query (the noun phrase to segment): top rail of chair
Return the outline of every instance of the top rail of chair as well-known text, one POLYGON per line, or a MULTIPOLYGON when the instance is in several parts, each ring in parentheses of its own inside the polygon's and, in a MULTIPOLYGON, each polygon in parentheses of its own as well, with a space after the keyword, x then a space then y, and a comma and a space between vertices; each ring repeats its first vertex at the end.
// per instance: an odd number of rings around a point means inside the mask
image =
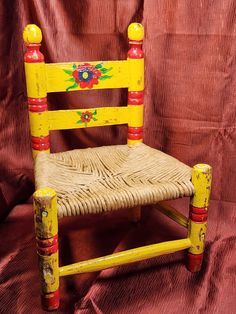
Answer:
POLYGON ((40 50, 40 44, 42 40, 42 31, 34 24, 27 25, 24 31, 23 36, 27 49, 25 56, 25 65, 28 97, 36 98, 45 97, 47 93, 54 92, 70 91, 92 89, 128 88, 131 91, 142 91, 144 88, 144 62, 143 53, 141 47, 143 36, 143 28, 141 24, 133 23, 129 26, 128 33, 130 48, 128 52, 128 56, 126 60, 108 61, 96 61, 88 62, 84 61, 76 62, 50 63, 45 63, 43 54, 40 50))

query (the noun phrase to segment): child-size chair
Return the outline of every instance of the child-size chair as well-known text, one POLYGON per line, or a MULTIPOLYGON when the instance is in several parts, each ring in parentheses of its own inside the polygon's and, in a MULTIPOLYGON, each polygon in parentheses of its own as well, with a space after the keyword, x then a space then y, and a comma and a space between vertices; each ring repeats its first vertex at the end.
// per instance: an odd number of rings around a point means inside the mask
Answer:
POLYGON ((174 158, 147 146, 142 143, 144 83, 144 57, 142 49, 144 30, 142 24, 132 23, 128 27, 129 48, 127 60, 115 61, 45 63, 43 54, 39 51, 42 38, 41 30, 34 24, 26 25, 23 35, 27 50, 25 56, 25 68, 33 155, 34 159, 36 192, 34 194, 35 225, 43 307, 49 310, 59 308, 59 277, 87 272, 97 271, 108 268, 182 250, 188 249, 188 269, 193 272, 200 270, 202 261, 207 223, 207 212, 211 183, 211 167, 205 164, 199 164, 191 168, 174 158), (59 268, 58 249, 58 219, 66 216, 99 213, 125 208, 131 210, 134 220, 140 220, 140 206, 157 203, 158 209, 188 230, 186 238, 141 247, 65 266, 59 268), (112 125, 128 124, 127 145, 121 145, 82 149, 50 154, 49 135, 51 130, 70 129, 112 125), (47 104, 47 93, 56 92, 67 92, 91 89, 103 89, 106 88, 128 88, 128 106, 68 110, 48 111, 47 104), (171 207, 158 202, 191 195, 190 214, 189 219, 171 207))

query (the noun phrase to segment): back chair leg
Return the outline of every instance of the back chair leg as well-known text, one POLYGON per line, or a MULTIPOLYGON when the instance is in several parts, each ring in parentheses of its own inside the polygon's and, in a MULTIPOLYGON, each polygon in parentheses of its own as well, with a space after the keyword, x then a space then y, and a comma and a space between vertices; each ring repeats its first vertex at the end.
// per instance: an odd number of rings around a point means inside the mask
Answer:
POLYGON ((38 256, 39 262, 39 268, 41 287, 41 296, 42 304, 45 310, 56 310, 59 306, 59 270, 58 247, 58 229, 57 206, 56 192, 50 188, 46 188, 35 191, 34 195, 34 216, 38 256))
POLYGON ((136 207, 129 209, 130 216, 129 217, 131 218, 129 218, 131 222, 135 222, 136 223, 140 221, 141 219, 141 207, 136 207))
POLYGON ((190 238, 192 245, 188 252, 188 262, 187 266, 189 271, 193 272, 197 272, 201 270, 201 268, 205 243, 205 239, 207 228, 208 207, 210 195, 211 187, 212 171, 210 166, 205 164, 198 164, 193 167, 192 180, 195 190, 194 196, 191 199, 189 219, 188 236, 190 238))

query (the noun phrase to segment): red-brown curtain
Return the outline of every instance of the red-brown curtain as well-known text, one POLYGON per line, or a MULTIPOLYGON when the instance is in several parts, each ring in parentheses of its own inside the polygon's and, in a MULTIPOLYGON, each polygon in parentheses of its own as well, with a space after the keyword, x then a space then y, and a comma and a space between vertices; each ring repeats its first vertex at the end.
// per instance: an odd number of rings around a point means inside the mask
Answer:
MULTIPOLYGON (((34 23, 41 27, 43 34, 42 50, 47 62, 108 60, 125 59, 128 47, 126 31, 130 22, 142 22, 145 28, 144 50, 146 59, 145 72, 145 115, 144 138, 145 143, 172 155, 191 166, 200 162, 210 163, 213 168, 213 184, 205 258, 202 271, 193 275, 187 272, 184 266, 184 252, 96 273, 65 278, 61 280, 61 305, 59 313, 163 313, 236 313, 236 307, 236 192, 235 188, 236 180, 235 164, 236 160, 236 58, 236 2, 232 0, 199 0, 195 1, 181 0, 69 0, 1 0, 0 5, 0 168, 0 216, 2 222, 0 226, 0 313, 44 313, 40 308, 38 279, 33 224, 33 212, 30 197, 34 191, 33 175, 23 62, 24 47, 21 33, 26 24, 34 23)), ((142 223, 135 226, 127 222, 127 211, 89 217, 65 218, 60 224, 61 264, 66 264, 146 244, 184 237, 186 232, 152 208, 144 208, 142 223)), ((126 142, 126 127, 104 127, 51 133, 51 147, 54 152, 77 148, 114 144, 126 142)), ((117 105, 126 103, 127 92, 123 90, 111 91, 106 90, 51 94, 48 98, 50 109, 117 105)), ((177 207, 187 214, 187 201, 176 201, 177 207)))

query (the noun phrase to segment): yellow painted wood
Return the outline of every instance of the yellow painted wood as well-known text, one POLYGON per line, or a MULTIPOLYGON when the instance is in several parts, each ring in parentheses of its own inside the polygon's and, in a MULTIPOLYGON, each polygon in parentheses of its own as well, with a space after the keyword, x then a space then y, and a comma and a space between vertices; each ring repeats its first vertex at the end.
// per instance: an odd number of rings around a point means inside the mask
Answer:
MULTIPOLYGON (((67 87, 74 84, 68 80, 73 77, 64 72, 64 70, 69 71, 73 71, 73 67, 74 63, 78 68, 78 65, 82 65, 88 63, 94 66, 101 63, 104 68, 108 69, 113 68, 106 74, 113 77, 103 80, 98 80, 98 85, 93 85, 93 89, 116 88, 128 88, 130 80, 129 70, 130 72, 129 63, 126 59, 121 61, 104 61, 82 62, 57 63, 46 64, 47 89, 48 92, 55 92, 66 91, 67 87)), ((71 89, 71 91, 80 90, 87 90, 90 88, 82 88, 78 87, 71 89)))
MULTIPOLYGON (((33 201, 35 214, 34 216, 36 236, 40 239, 47 239, 57 235, 58 231, 57 204, 56 193, 53 189, 49 188, 45 188, 36 191, 33 196, 33 201)), ((39 263, 40 279, 43 293, 49 293, 57 290, 59 286, 59 268, 58 251, 50 255, 42 255, 38 253, 39 263)))
POLYGON ((209 165, 205 164, 198 164, 193 167, 192 174, 192 182, 194 186, 195 190, 195 192, 192 198, 191 199, 191 204, 195 207, 201 208, 206 207, 208 206, 209 202, 210 195, 211 189, 212 173, 212 169, 209 165))
POLYGON ((130 75, 130 82, 128 88, 129 91, 142 91, 144 88, 144 60, 143 58, 139 59, 134 59, 128 58, 130 75))
POLYGON ((26 45, 31 44, 37 44, 41 43, 42 39, 42 34, 41 30, 37 25, 33 24, 28 24, 25 28, 23 32, 23 38, 26 45))
POLYGON ((57 202, 56 193, 53 189, 49 188, 43 188, 45 189, 40 189, 35 192, 33 196, 33 201, 35 214, 34 218, 35 222, 35 228, 37 238, 45 239, 50 238, 54 236, 58 233, 58 229, 57 206, 57 202))
POLYGON ((131 127, 142 127, 143 125, 143 118, 144 106, 142 105, 128 105, 129 115, 128 125, 131 127))
POLYGON ((44 62, 39 62, 41 63, 25 63, 25 72, 26 78, 27 92, 27 96, 31 98, 42 98, 46 97, 47 94, 46 87, 45 64, 44 62))
POLYGON ((116 125, 128 123, 129 113, 129 109, 126 105, 125 107, 108 107, 98 108, 82 109, 68 110, 50 111, 48 112, 49 128, 50 130, 69 129, 100 126, 116 125), (86 123, 82 121, 82 115, 80 114, 84 114, 87 112, 92 113, 95 120, 91 119, 90 121, 86 123))
POLYGON ((144 142, 143 141, 143 139, 135 140, 127 139, 127 144, 130 145, 134 145, 140 143, 144 142))
POLYGON ((41 151, 36 150, 32 149, 32 153, 33 159, 35 159, 37 155, 41 152, 48 153, 50 153, 50 149, 45 150, 41 151))
POLYGON ((180 225, 184 226, 182 227, 188 228, 188 218, 171 206, 163 202, 159 202, 156 208, 161 212, 176 222, 180 225))
MULTIPOLYGON (((27 88, 27 96, 33 98, 41 98, 46 97, 46 93, 66 91, 66 89, 75 82, 68 81, 74 78, 63 71, 65 70, 73 71, 73 64, 77 66, 86 62, 77 63, 59 63, 46 64, 43 62, 39 63, 25 63, 25 68, 27 88)), ((112 68, 107 75, 112 77, 105 80, 98 80, 98 84, 93 85, 92 89, 129 88, 129 91, 142 91, 144 88, 144 59, 127 59, 129 60, 113 61, 106 61, 88 62, 92 65, 101 64, 107 69, 112 68)), ((82 88, 80 86, 70 89, 70 91, 81 90, 88 90, 88 87, 82 88)))
POLYGON ((144 26, 143 28, 142 24, 138 23, 131 23, 128 28, 128 36, 129 40, 134 41, 139 41, 143 40, 144 36, 144 26))
POLYGON ((205 240, 207 228, 207 222, 202 223, 198 223, 194 222, 191 220, 189 220, 188 237, 190 238, 192 245, 190 249, 189 250, 190 253, 195 254, 199 254, 203 253, 205 244, 205 240))
POLYGON ((46 112, 39 112, 41 113, 35 112, 29 112, 29 117, 31 134, 32 136, 39 137, 48 136, 49 134, 49 128, 48 111, 44 111, 46 112))
POLYGON ((177 251, 183 250, 188 248, 191 246, 191 242, 189 238, 185 238, 187 239, 183 239, 155 244, 141 247, 105 256, 65 266, 59 268, 59 272, 60 276, 64 276, 82 273, 99 271, 105 269, 121 265, 139 261, 149 258, 155 257, 161 255, 173 253, 177 251))
POLYGON ((39 262, 39 267, 40 279, 42 290, 44 293, 48 293, 56 291, 59 287, 59 263, 58 252, 54 253, 49 256, 43 256, 38 254, 39 262))
MULTIPOLYGON (((135 127, 139 127, 143 125, 143 104, 138 106, 112 107, 93 108, 85 109, 66 110, 48 111, 39 113, 35 112, 29 112, 30 123, 31 131, 31 135, 37 137, 44 136, 48 136, 50 130, 54 130, 69 129, 89 127, 102 126, 125 124, 129 123, 129 126, 135 127), (88 113, 92 115, 92 119, 90 116, 90 121, 84 122, 82 118, 88 113)), ((140 140, 135 141, 131 141, 130 143, 140 142, 140 140)))

